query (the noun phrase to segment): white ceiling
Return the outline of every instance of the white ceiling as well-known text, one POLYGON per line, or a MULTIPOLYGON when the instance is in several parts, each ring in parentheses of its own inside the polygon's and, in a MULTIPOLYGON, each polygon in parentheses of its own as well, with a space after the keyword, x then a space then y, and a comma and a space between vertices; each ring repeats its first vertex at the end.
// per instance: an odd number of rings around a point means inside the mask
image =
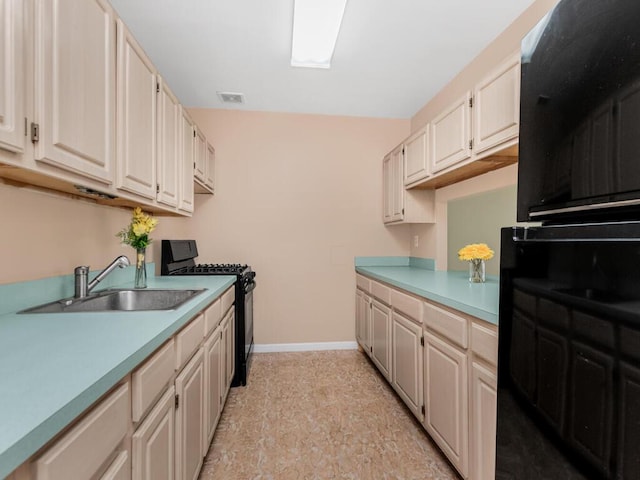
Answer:
POLYGON ((113 6, 126 23, 183 104, 192 107, 222 108, 394 118, 410 118, 487 45, 531 4, 534 0, 348 0, 340 33, 330 70, 290 67, 293 0, 110 0, 113 6), (223 104, 215 94, 219 91, 240 92, 245 94, 245 103, 241 105, 223 104))

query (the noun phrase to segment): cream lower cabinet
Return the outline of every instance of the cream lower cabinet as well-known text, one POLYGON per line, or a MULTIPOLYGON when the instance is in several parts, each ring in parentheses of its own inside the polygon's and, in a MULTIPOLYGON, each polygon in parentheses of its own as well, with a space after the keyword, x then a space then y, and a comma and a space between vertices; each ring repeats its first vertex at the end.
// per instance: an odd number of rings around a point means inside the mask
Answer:
POLYGON ((176 405, 176 476, 176 480, 197 480, 203 460, 204 418, 204 357, 203 350, 201 347, 176 379, 175 383, 176 393, 176 405))
POLYGON ((425 389, 424 394, 426 409, 424 423, 427 430, 449 459, 463 476, 467 478, 468 442, 468 427, 467 356, 463 350, 425 331, 424 376, 425 389))
POLYGON ((370 329, 371 331, 371 301, 368 295, 358 289, 356 292, 356 338, 359 344, 364 350, 370 354, 371 350, 370 329))
POLYGON ((394 311, 392 315, 392 362, 393 374, 392 386, 417 418, 422 420, 423 395, 423 350, 422 346, 423 340, 422 325, 419 320, 414 320, 398 312, 394 311))
POLYGON ((203 456, 207 454, 208 447, 212 440, 218 422, 220 417, 223 400, 222 391, 223 393, 223 367, 225 363, 223 356, 223 344, 224 342, 222 326, 218 326, 204 344, 205 404, 205 429, 204 431, 205 439, 203 451, 203 456))
POLYGON ((374 299, 371 304, 371 358, 388 381, 392 382, 391 357, 391 309, 380 302, 374 299))
POLYGON ((133 463, 132 477, 136 480, 173 480, 175 471, 174 455, 175 441, 175 389, 172 385, 160 399, 152 410, 133 435, 132 441, 133 463))
POLYGON ((223 397, 226 401, 235 371, 235 320, 235 308, 231 307, 222 321, 222 327, 224 343, 224 355, 225 363, 223 389, 223 397))
POLYGON ((455 310, 426 300, 358 274, 356 278, 356 335, 358 342, 380 371, 462 476, 471 480, 493 480, 495 475, 497 372, 498 333, 497 326, 455 310), (370 327, 370 348, 366 345, 365 323, 370 327))

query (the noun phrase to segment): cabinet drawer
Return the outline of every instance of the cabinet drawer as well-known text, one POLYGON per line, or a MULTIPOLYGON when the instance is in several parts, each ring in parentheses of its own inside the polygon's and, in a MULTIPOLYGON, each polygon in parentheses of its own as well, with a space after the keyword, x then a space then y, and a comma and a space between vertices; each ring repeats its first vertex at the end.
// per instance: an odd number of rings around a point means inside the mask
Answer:
POLYGON ((173 339, 171 339, 140 367, 132 374, 132 418, 134 422, 138 422, 170 380, 174 374, 176 362, 176 353, 173 339))
POLYGON ((390 304, 390 288, 382 284, 372 280, 371 283, 371 291, 370 289, 371 294, 379 299, 388 305, 390 304))
POLYGON ((130 411, 129 384, 124 384, 96 406, 91 412, 60 439, 35 462, 36 480, 88 480, 94 476, 99 468, 110 456, 125 436, 129 425, 130 411))
POLYGON ((225 314, 234 302, 235 300, 235 286, 231 286, 222 296, 221 301, 221 314, 225 314))
POLYGON ((371 288, 371 280, 359 274, 356 274, 356 281, 357 287, 366 292, 370 292, 371 288))
POLYGON ((199 314, 184 328, 176 335, 176 370, 179 370, 188 360, 196 350, 202 341, 204 334, 204 315, 199 314))
POLYGON ((497 365, 498 345, 498 337, 497 328, 483 325, 473 322, 471 326, 471 348, 474 354, 490 363, 492 365, 497 365))
POLYGON ((204 314, 205 320, 205 324, 204 337, 207 337, 217 326, 219 324, 222 317, 222 303, 220 298, 219 298, 205 310, 204 314))
POLYGON ((424 313, 423 320, 425 325, 429 328, 466 349, 468 345, 467 319, 429 303, 424 303, 424 313))
POLYGON ((390 303, 393 308, 404 313, 420 324, 422 321, 422 302, 416 298, 408 295, 392 288, 390 291, 390 303))

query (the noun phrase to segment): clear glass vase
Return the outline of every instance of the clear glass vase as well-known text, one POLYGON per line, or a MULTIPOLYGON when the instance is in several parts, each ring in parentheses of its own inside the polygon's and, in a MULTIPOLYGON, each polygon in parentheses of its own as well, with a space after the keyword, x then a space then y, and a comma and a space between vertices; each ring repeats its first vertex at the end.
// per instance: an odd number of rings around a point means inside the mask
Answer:
POLYGON ((134 288, 138 289, 147 288, 146 256, 146 248, 138 248, 136 252, 135 277, 134 288))
POLYGON ((480 259, 474 259, 469 261, 469 282, 474 283, 484 283, 486 278, 485 273, 485 261, 480 259))

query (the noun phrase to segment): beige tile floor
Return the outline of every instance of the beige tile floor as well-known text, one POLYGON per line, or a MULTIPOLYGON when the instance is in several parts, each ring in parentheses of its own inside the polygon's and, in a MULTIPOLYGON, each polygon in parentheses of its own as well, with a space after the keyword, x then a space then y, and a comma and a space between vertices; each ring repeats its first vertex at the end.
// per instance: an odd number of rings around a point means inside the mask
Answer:
POLYGON ((459 478, 419 424, 363 353, 355 351, 254 354, 248 387, 232 388, 200 476, 201 480, 223 480, 371 479, 438 480, 459 478))

